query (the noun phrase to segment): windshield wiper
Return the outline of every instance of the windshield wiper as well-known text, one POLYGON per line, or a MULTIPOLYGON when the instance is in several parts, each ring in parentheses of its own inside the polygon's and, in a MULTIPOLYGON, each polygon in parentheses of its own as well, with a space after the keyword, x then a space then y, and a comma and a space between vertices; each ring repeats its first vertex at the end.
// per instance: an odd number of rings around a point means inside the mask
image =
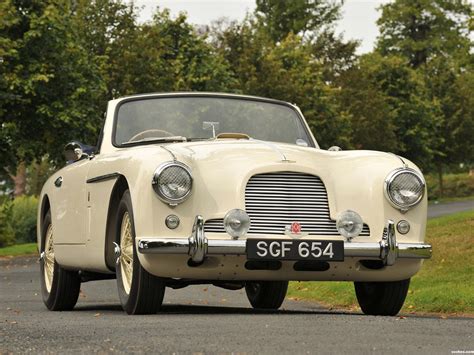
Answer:
POLYGON ((158 137, 145 138, 137 140, 124 142, 123 141, 122 145, 133 145, 143 143, 155 143, 176 142, 185 142, 187 141, 186 137, 180 136, 172 136, 170 137, 162 137, 156 138, 158 137))

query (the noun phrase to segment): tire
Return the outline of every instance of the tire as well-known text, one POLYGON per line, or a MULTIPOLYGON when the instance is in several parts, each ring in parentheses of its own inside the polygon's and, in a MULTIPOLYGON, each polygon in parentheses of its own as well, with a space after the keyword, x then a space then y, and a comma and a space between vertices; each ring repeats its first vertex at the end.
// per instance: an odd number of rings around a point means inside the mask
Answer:
POLYGON ((253 308, 258 309, 266 309, 277 310, 282 304, 286 296, 287 291, 288 287, 288 281, 263 281, 255 282, 246 282, 245 288, 248 299, 253 308))
POLYGON ((165 283, 162 279, 148 273, 141 265, 138 259, 135 242, 135 233, 132 204, 129 190, 125 190, 119 205, 116 218, 117 228, 117 235, 116 239, 121 248, 121 256, 117 258, 116 265, 117 284, 120 301, 123 309, 129 314, 156 314, 162 304, 165 290, 165 283))
POLYGON ((371 315, 395 316, 399 312, 403 305, 409 288, 410 279, 391 282, 354 282, 355 290, 358 302, 364 314, 371 315))
POLYGON ((54 256, 54 243, 51 216, 51 212, 48 211, 43 221, 41 244, 40 272, 41 286, 41 290, 43 301, 47 308, 52 311, 65 311, 72 310, 77 302, 80 290, 81 281, 77 271, 71 271, 63 269, 57 262, 54 256))

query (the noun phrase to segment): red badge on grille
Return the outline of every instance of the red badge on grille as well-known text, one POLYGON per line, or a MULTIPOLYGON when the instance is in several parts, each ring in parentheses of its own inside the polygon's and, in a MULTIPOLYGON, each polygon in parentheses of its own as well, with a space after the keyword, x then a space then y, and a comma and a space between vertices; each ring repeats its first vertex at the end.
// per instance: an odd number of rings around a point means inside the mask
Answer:
POLYGON ((291 229, 290 227, 291 233, 297 234, 301 232, 301 224, 297 222, 293 222, 291 225, 291 229))

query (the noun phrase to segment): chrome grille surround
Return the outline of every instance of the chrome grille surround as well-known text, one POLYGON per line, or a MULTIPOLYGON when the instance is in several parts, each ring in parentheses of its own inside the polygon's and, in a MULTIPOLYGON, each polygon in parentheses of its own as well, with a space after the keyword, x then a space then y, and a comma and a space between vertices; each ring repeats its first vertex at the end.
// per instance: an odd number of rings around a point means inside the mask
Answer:
MULTIPOLYGON (((286 227, 297 221, 301 225, 301 231, 310 235, 327 236, 339 236, 336 226, 336 222, 330 218, 327 194, 324 184, 319 177, 310 174, 290 172, 279 172, 254 175, 248 182, 245 191, 245 208, 251 219, 251 224, 248 234, 260 234, 283 235, 286 227)), ((225 233, 223 225, 223 219, 210 219, 204 223, 205 232, 216 233, 225 233)), ((369 228, 365 223, 360 236, 370 236, 369 228)))

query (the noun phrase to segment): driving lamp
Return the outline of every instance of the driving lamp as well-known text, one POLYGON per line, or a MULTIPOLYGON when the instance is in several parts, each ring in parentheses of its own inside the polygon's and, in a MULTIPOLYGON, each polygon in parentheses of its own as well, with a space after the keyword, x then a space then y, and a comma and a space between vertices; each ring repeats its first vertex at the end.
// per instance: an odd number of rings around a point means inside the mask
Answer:
POLYGON ((402 211, 406 211, 420 202, 424 196, 425 184, 423 176, 415 170, 408 168, 403 168, 392 171, 385 180, 385 195, 391 204, 402 211))
POLYGON ((223 222, 226 232, 230 235, 235 239, 237 239, 245 235, 248 231, 250 227, 250 219, 247 213, 240 209, 233 209, 227 213, 225 217, 223 222))
POLYGON ((193 179, 190 170, 186 165, 179 162, 168 162, 161 165, 155 170, 152 181, 153 189, 161 200, 173 206, 187 199, 191 191, 193 179))
POLYGON ((336 221, 336 226, 339 233, 349 241, 354 238, 358 236, 361 232, 363 227, 363 222, 361 216, 357 213, 350 210, 346 210, 340 214, 336 221))

